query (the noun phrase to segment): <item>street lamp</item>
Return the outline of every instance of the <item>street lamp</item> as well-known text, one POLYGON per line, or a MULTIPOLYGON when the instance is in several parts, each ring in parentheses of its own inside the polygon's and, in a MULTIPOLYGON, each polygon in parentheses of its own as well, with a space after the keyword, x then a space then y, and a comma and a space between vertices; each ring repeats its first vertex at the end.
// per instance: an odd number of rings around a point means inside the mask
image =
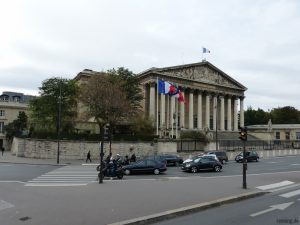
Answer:
POLYGON ((60 145, 60 135, 61 119, 61 107, 62 91, 62 79, 61 77, 59 84, 59 91, 58 108, 58 114, 57 131, 57 144, 58 142, 57 149, 57 164, 59 164, 60 145))

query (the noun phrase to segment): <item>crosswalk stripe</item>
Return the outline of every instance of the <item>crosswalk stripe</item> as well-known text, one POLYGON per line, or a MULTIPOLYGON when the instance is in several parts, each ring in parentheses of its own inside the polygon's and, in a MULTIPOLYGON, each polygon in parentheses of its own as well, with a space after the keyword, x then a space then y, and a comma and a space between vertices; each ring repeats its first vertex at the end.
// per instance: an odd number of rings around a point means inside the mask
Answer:
POLYGON ((74 166, 69 166, 63 167, 57 169, 41 175, 29 181, 24 185, 27 186, 38 186, 42 187, 47 186, 77 186, 86 185, 89 183, 95 182, 98 178, 98 174, 93 167, 89 167, 89 168, 81 166, 74 166))
POLYGON ((255 187, 258 189, 263 190, 267 190, 275 188, 277 188, 289 185, 294 184, 294 182, 288 181, 284 181, 280 182, 272 184, 261 186, 255 187))
POLYGON ((295 191, 290 192, 280 195, 282 197, 289 198, 295 196, 300 195, 300 189, 295 191))

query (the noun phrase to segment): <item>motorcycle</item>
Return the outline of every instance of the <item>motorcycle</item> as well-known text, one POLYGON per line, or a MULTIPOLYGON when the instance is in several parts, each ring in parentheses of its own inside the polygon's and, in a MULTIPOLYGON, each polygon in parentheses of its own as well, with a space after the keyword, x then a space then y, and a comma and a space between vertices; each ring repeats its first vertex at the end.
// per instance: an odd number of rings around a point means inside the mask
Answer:
MULTIPOLYGON (((117 177, 118 179, 122 179, 124 175, 124 171, 121 164, 117 163, 116 168, 117 169, 114 169, 115 165, 112 163, 107 164, 106 162, 103 162, 103 167, 102 172, 103 177, 107 177, 112 178, 117 177)), ((96 170, 100 172, 100 165, 98 165, 96 169, 96 170)), ((101 173, 98 174, 100 180, 100 175, 101 173)))

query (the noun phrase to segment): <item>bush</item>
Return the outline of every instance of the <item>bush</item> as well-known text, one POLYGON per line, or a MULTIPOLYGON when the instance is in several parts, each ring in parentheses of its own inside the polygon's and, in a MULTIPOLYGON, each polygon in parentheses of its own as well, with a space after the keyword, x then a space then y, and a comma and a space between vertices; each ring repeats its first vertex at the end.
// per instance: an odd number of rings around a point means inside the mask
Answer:
POLYGON ((206 142, 210 142, 209 141, 206 135, 201 131, 181 131, 181 135, 180 133, 181 139, 189 139, 198 140, 208 143, 206 142))

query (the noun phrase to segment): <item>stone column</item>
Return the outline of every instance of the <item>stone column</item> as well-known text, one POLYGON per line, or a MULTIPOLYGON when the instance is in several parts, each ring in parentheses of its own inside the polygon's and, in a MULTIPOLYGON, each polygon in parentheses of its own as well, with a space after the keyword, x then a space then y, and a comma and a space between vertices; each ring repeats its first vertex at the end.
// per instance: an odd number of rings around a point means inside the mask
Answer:
POLYGON ((149 104, 149 117, 155 120, 155 84, 153 83, 154 84, 150 84, 150 94, 149 99, 150 97, 149 104))
POLYGON ((216 130, 217 128, 217 95, 214 95, 213 98, 213 130, 216 130))
POLYGON ((189 129, 193 129, 193 91, 190 91, 189 96, 189 129))
MULTIPOLYGON (((184 103, 180 103, 180 126, 181 128, 185 128, 185 105, 184 103)), ((184 91, 182 91, 182 94, 184 98, 184 91)))
POLYGON ((207 92, 206 94, 206 109, 205 120, 205 124, 209 129, 210 127, 210 96, 207 92))
POLYGON ((232 121, 231 106, 232 108, 231 103, 231 96, 228 96, 227 103, 227 129, 228 131, 232 131, 232 121))
POLYGON ((163 94, 161 94, 161 98, 160 113, 160 127, 162 128, 166 128, 165 119, 165 95, 163 94))
POLYGON ((198 97, 197 112, 197 127, 200 131, 202 128, 202 93, 200 92, 198 92, 198 97))
POLYGON ((240 126, 243 127, 244 127, 244 96, 240 97, 240 126))
POLYGON ((224 100, 224 96, 220 96, 221 105, 220 108, 220 130, 223 131, 225 130, 225 113, 224 100))
POLYGON ((238 98, 235 98, 234 101, 234 131, 238 131, 238 98))
POLYGON ((170 110, 170 119, 171 135, 172 139, 174 135, 174 128, 175 128, 174 124, 174 120, 175 106, 175 96, 171 96, 170 99, 171 103, 170 110))

